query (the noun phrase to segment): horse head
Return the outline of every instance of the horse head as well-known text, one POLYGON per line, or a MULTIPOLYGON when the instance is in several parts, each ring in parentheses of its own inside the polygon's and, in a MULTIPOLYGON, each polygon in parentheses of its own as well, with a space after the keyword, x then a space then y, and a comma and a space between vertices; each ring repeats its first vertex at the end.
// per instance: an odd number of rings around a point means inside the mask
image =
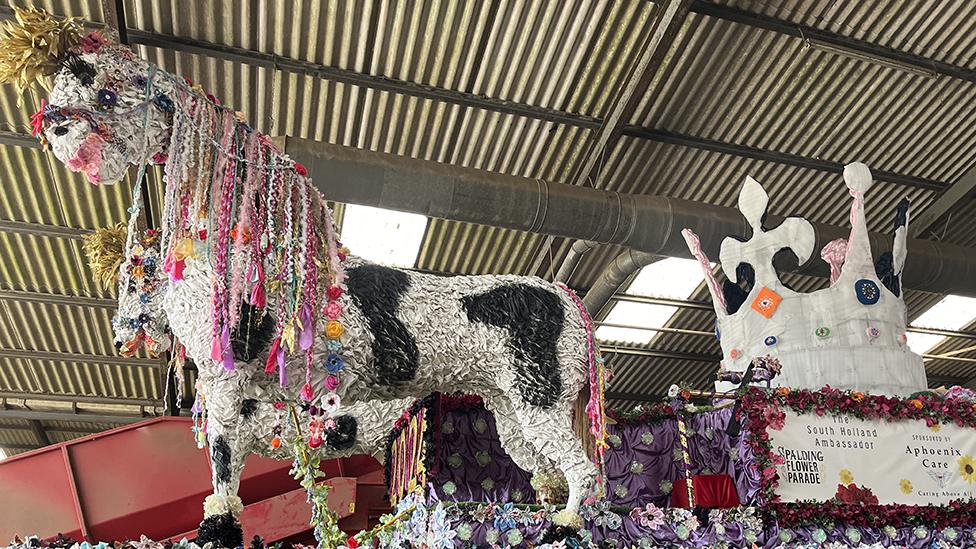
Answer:
POLYGON ((162 305, 163 297, 168 281, 167 275, 163 272, 157 232, 150 230, 133 240, 127 251, 127 256, 122 258, 118 290, 118 310, 112 321, 115 337, 115 345, 123 356, 132 356, 142 344, 151 355, 155 356, 169 349, 170 343, 169 324, 162 305))
POLYGON ((39 111, 32 118, 33 129, 50 148, 56 157, 72 171, 84 173, 92 184, 113 184, 123 178, 129 165, 143 165, 152 160, 162 161, 165 156, 174 109, 172 94, 175 85, 171 77, 135 55, 129 48, 113 43, 95 31, 71 41, 55 60, 58 68, 53 75, 53 84, 47 100, 42 100, 39 111))

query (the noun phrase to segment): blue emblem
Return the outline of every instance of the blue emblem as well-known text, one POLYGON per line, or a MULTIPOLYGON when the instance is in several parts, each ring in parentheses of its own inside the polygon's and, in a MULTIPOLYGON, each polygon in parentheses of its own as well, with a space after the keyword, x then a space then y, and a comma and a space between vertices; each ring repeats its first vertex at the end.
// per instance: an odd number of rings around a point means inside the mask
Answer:
POLYGON ((874 281, 867 279, 861 279, 856 281, 854 287, 857 298, 860 303, 866 305, 873 305, 879 301, 881 292, 879 287, 874 281))
POLYGON ((771 346, 775 345, 778 341, 777 337, 775 336, 769 335, 771 336, 767 336, 764 340, 765 345, 770 346, 771 346))

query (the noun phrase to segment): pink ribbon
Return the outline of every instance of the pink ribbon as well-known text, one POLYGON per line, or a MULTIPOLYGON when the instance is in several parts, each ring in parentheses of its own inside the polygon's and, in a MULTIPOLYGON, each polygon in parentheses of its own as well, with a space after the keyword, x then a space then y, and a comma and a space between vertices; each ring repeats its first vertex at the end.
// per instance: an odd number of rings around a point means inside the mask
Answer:
POLYGON ((848 241, 842 238, 838 238, 826 244, 821 252, 821 257, 830 267, 830 280, 831 284, 835 283, 839 278, 841 274, 843 265, 846 259, 848 247, 848 241))

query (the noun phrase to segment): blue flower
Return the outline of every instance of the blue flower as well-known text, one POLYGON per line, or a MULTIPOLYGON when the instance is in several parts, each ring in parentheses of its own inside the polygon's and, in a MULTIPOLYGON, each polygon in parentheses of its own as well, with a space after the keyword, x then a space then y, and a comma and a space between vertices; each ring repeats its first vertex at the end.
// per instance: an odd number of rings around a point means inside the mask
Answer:
POLYGON ((113 107, 117 104, 118 100, 117 94, 113 91, 107 88, 103 88, 97 92, 97 100, 100 106, 107 108, 113 107))
POLYGON ((157 108, 164 112, 169 113, 174 112, 175 108, 173 101, 165 94, 160 94, 155 97, 153 101, 157 108))
POLYGON ((326 368, 328 372, 333 374, 337 373, 343 369, 344 365, 343 359, 339 355, 335 353, 330 353, 326 359, 326 368))
POLYGON ((514 507, 514 503, 508 502, 496 509, 493 526, 497 529, 502 532, 506 531, 516 526, 515 514, 518 512, 514 507))
POLYGON ((432 546, 437 549, 448 549, 454 546, 453 542, 458 532, 451 529, 451 523, 447 516, 446 510, 443 505, 438 505, 432 514, 432 519, 431 530, 433 535, 432 546))

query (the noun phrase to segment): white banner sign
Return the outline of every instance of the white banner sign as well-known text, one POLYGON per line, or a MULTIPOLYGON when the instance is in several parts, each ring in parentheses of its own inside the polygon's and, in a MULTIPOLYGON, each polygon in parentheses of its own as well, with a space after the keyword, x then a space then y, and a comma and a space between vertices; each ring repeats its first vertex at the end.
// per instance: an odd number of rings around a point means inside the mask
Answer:
POLYGON ((787 411, 783 430, 768 430, 773 451, 785 459, 785 464, 778 466, 779 486, 776 491, 783 501, 811 500, 826 501, 838 495, 839 485, 844 485, 848 494, 853 486, 855 493, 870 498, 872 493, 880 504, 898 503, 909 504, 943 504, 955 499, 967 499, 973 496, 976 486, 976 430, 946 424, 928 427, 924 421, 913 420, 888 423, 878 420, 868 421, 846 416, 802 414, 787 411))

